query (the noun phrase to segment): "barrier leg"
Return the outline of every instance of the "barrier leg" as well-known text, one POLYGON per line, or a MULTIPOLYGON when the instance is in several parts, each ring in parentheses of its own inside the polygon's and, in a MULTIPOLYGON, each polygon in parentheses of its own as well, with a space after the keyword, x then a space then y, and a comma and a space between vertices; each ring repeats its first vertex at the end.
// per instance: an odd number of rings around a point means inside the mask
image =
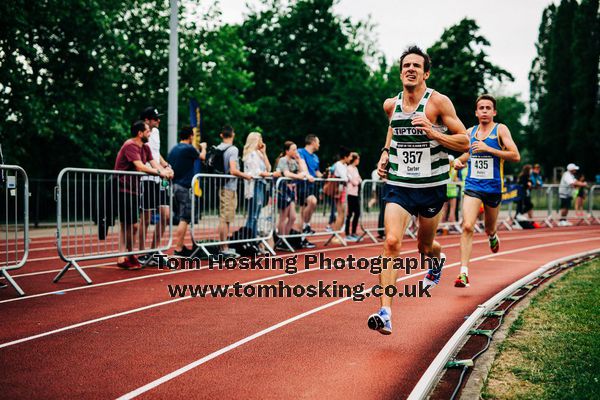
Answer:
POLYGON ((89 277, 78 264, 74 261, 70 261, 57 275, 52 282, 57 283, 61 279, 71 266, 73 266, 76 270, 83 278, 86 282, 88 284, 92 284, 92 280, 89 277))
POLYGON ((271 255, 275 256, 276 254, 276 253, 272 247, 269 244, 266 239, 262 239, 261 242, 263 245, 271 255))
POLYGON ((25 294, 23 290, 21 288, 14 280, 9 274, 6 270, 2 269, 1 272, 2 272, 2 276, 6 279, 15 290, 18 294, 20 296, 24 296, 25 294))

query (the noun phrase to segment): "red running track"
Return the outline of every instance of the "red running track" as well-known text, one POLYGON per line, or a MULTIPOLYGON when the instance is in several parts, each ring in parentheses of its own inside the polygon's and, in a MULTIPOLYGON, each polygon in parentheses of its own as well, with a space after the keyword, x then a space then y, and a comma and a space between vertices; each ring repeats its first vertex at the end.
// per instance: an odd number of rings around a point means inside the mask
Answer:
MULTIPOLYGON (((36 261, 35 271, 42 274, 27 275, 29 264, 13 274, 28 293, 28 297, 16 298, 10 290, 1 290, 0 305, 0 385, 2 398, 55 398, 60 397, 113 398, 128 394, 151 398, 183 397, 196 398, 402 398, 407 396, 436 354, 474 308, 500 290, 543 264, 556 258, 600 247, 600 227, 588 227, 501 232, 501 253, 491 255, 484 236, 476 235, 470 274, 472 286, 466 289, 454 289, 453 281, 458 272, 458 235, 439 238, 449 259, 440 286, 431 291, 432 298, 401 299, 393 305, 394 334, 383 336, 366 328, 367 316, 378 309, 378 301, 372 297, 360 302, 342 298, 175 298, 170 298, 166 286, 170 284, 208 284, 258 281, 271 284, 283 279, 287 285, 310 285, 320 280, 353 285, 365 282, 368 288, 377 282, 377 277, 366 271, 303 269, 303 257, 299 256, 299 274, 286 274, 281 271, 229 271, 203 270, 170 272, 156 270, 122 271, 111 268, 88 268, 95 285, 84 286, 77 273, 69 272, 59 284, 51 284, 52 274, 42 272, 62 267, 60 260, 36 261), (63 294, 49 294, 61 289, 63 294)), ((380 245, 359 245, 354 247, 327 249, 328 257, 373 257, 381 251, 380 245)), ((405 275, 401 271, 398 286, 417 283, 421 275, 405 275)), ((415 240, 406 240, 403 248, 406 255, 416 256, 415 240)))

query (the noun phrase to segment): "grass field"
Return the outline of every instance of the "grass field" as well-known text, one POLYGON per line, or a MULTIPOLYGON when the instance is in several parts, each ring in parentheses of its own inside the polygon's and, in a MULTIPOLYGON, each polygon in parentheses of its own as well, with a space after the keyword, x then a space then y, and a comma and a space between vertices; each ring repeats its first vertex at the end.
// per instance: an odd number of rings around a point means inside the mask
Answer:
POLYGON ((600 399, 600 259, 567 272, 559 281, 552 284, 533 299, 530 306, 521 314, 510 329, 508 338, 501 346, 499 355, 494 362, 487 382, 482 393, 483 399, 600 399))

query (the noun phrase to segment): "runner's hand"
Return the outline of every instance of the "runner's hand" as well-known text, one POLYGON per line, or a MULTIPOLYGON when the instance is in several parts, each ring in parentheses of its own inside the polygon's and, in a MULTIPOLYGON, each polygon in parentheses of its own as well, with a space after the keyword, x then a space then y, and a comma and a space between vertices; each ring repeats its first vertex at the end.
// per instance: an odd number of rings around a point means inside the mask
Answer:
POLYGON ((435 140, 438 136, 440 134, 433 129, 433 124, 423 115, 416 115, 412 120, 412 125, 424 131, 428 138, 435 140))
POLYGON ((453 166, 455 170, 459 170, 465 167, 466 165, 458 158, 456 158, 453 163, 453 166))
POLYGON ((389 160, 389 156, 388 152, 383 152, 380 157, 380 159, 377 166, 377 171, 378 175, 382 178, 386 178, 387 176, 387 169, 389 160))
POLYGON ((471 146, 472 150, 474 153, 485 152, 489 152, 489 151, 491 148, 483 142, 479 140, 475 140, 471 146))

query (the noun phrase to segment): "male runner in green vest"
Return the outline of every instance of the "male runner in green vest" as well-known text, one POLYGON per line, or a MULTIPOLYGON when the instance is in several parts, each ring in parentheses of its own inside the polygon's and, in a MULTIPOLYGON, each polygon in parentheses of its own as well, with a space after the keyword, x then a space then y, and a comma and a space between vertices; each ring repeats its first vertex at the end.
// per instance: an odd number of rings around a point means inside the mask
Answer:
POLYGON ((387 99, 383 106, 390 122, 385 143, 378 164, 378 174, 387 181, 384 187, 385 215, 384 219, 385 235, 383 257, 385 266, 380 274, 381 296, 381 309, 368 318, 368 327, 383 334, 392 334, 391 313, 392 296, 383 295, 383 290, 389 286, 395 286, 398 271, 392 267, 395 258, 399 256, 403 237, 412 215, 418 218, 419 229, 417 236, 419 252, 429 258, 430 268, 422 284, 433 286, 439 282, 445 256, 441 252, 441 246, 434 238, 441 215, 440 211, 446 199, 446 184, 449 179, 449 165, 447 149, 464 152, 470 147, 465 127, 457 116, 453 105, 449 98, 427 87, 426 82, 430 75, 430 57, 418 47, 412 45, 402 54, 400 62, 403 91, 396 97, 387 99), (391 260, 385 264, 385 259, 391 260))

